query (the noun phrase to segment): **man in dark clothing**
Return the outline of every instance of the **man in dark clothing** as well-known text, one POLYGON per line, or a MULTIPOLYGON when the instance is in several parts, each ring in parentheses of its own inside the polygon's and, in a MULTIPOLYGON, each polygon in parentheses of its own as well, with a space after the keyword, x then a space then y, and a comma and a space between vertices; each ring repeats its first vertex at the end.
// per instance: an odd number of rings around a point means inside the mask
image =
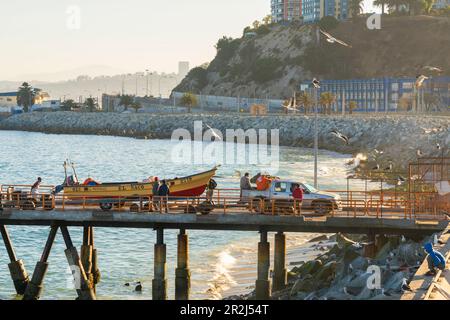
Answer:
POLYGON ((161 185, 160 186, 158 191, 158 195, 160 198, 160 211, 162 212, 164 206, 165 213, 168 213, 168 204, 167 199, 170 194, 170 190, 165 180, 163 180, 161 185))
POLYGON ((210 179, 209 184, 208 182, 206 196, 207 200, 212 202, 213 199, 214 191, 217 187, 217 183, 214 179, 210 179))
POLYGON ((154 183, 152 189, 151 205, 150 209, 153 210, 153 208, 156 212, 158 210, 157 205, 155 199, 158 197, 159 193, 158 193, 160 185, 159 179, 156 177, 155 176, 154 183))

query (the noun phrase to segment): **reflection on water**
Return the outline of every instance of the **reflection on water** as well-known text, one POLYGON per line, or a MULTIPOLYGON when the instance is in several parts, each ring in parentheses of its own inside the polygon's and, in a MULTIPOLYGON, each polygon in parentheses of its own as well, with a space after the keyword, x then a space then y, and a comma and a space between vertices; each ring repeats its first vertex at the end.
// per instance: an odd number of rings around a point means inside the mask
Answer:
MULTIPOLYGON (((0 181, 4 183, 30 184, 40 175, 46 184, 60 184, 64 177, 62 163, 67 157, 76 162, 79 179, 91 177, 99 181, 119 181, 142 180, 149 176, 170 177, 181 176, 209 169, 212 165, 175 164, 170 161, 173 142, 157 140, 139 140, 117 137, 69 135, 49 135, 34 133, 0 131, 0 181)), ((256 275, 255 261, 258 238, 257 233, 239 232, 190 231, 190 267, 192 274, 192 297, 198 299, 220 298, 224 295, 247 292, 254 282, 256 275)), ((151 280, 153 276, 153 247, 156 235, 153 230, 129 229, 106 229, 96 228, 95 233, 102 279, 97 291, 99 299, 151 299, 151 280), (132 288, 124 286, 125 282, 143 281, 143 293, 135 293, 132 288)), ((59 233, 49 259, 50 266, 45 282, 44 299, 74 299, 76 295, 73 289, 67 289, 68 271, 62 238, 59 233)), ((24 260, 29 274, 42 253, 49 228, 16 226, 9 229, 19 258, 24 260)), ((281 147, 278 177, 311 181, 313 176, 313 152, 308 149, 289 148, 281 147)), ((345 188, 347 170, 346 163, 351 157, 329 152, 320 152, 320 184, 323 189, 345 188)), ((235 170, 256 174, 264 166, 252 165, 223 165, 218 172, 219 189, 238 187, 239 183, 235 170)), ((167 272, 169 288, 169 297, 173 297, 176 259, 176 231, 166 231, 165 236, 167 247, 167 272)), ((4 246, 0 246, 0 298, 11 299, 14 292, 7 266, 8 261, 4 246)), ((305 242, 310 235, 289 235, 288 249, 305 242)), ((81 228, 70 228, 74 243, 80 246, 82 235, 81 228)), ((302 259, 303 251, 292 257, 292 250, 288 254, 288 259, 302 259)))

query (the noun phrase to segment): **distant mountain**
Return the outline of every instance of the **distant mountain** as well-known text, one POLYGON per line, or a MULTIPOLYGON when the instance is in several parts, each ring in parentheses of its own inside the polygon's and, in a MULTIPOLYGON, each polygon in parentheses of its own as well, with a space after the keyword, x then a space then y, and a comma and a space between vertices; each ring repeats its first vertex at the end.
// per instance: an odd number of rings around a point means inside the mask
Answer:
POLYGON ((217 43, 219 49, 215 58, 207 65, 193 69, 174 91, 229 96, 286 98, 299 89, 300 84, 305 81, 310 81, 314 77, 321 79, 341 79, 391 77, 414 77, 425 70, 421 68, 427 65, 438 66, 444 69, 446 75, 450 75, 450 43, 449 39, 450 29, 450 17, 421 16, 399 17, 383 16, 381 30, 369 30, 366 25, 366 19, 362 17, 354 21, 347 21, 326 29, 335 37, 351 44, 352 48, 345 47, 335 43, 329 43, 319 34, 317 25, 263 25, 257 29, 238 39, 224 38, 217 43))
POLYGON ((86 75, 91 77, 102 76, 100 75, 108 76, 121 74, 126 72, 120 69, 108 66, 100 65, 93 65, 91 66, 86 66, 57 72, 26 74, 19 75, 10 80, 22 81, 26 81, 33 82, 31 81, 48 82, 53 82, 62 81, 70 79, 74 79, 81 75, 86 75))

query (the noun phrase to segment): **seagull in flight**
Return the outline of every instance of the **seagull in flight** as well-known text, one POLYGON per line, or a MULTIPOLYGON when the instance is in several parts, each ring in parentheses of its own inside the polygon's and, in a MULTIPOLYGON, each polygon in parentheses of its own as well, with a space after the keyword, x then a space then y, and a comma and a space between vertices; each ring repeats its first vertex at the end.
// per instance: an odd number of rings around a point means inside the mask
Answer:
POLYGON ((444 71, 441 68, 433 66, 425 66, 422 68, 430 71, 434 71, 438 73, 442 73, 444 71))
POLYGON ((429 79, 430 78, 424 75, 418 75, 416 78, 415 86, 418 88, 422 87, 424 82, 424 81, 429 79))
POLYGON ((322 88, 320 86, 320 81, 315 78, 312 80, 312 82, 313 86, 317 89, 318 89, 322 88))
POLYGON ((348 145, 349 143, 349 138, 343 134, 336 130, 334 130, 329 133, 333 135, 334 135, 334 136, 343 141, 348 145))
POLYGON ((352 46, 346 43, 345 42, 334 37, 330 34, 320 29, 319 29, 322 34, 326 37, 326 41, 330 43, 337 43, 339 44, 347 47, 352 48, 352 46))
POLYGON ((220 136, 212 127, 205 123, 206 126, 211 130, 212 134, 215 138, 215 140, 221 141, 222 140, 222 136, 221 138, 220 136))

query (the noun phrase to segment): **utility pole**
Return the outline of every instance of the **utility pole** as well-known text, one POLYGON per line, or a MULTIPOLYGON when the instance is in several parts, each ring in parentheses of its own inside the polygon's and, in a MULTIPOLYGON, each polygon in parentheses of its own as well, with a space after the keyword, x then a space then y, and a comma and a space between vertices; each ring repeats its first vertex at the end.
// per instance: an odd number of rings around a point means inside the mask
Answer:
POLYGON ((313 88, 315 100, 314 107, 315 118, 314 116, 314 186, 317 190, 318 188, 318 116, 317 112, 318 98, 318 92, 317 88, 313 88))

